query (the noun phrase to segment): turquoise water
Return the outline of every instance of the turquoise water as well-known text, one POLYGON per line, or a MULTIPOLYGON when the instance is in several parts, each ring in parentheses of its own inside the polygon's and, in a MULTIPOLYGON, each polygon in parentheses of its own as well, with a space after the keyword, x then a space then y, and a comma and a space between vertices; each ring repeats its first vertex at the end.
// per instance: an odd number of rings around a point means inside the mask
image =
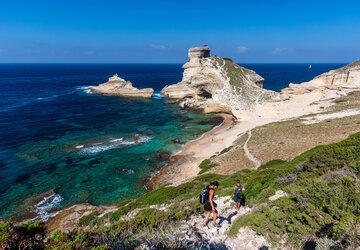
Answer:
POLYGON ((125 199, 136 197, 146 192, 144 181, 167 163, 168 159, 157 159, 156 155, 174 153, 181 150, 183 143, 199 136, 221 122, 216 115, 205 115, 182 111, 176 104, 169 104, 157 94, 163 85, 159 86, 153 99, 147 100, 95 95, 86 93, 84 85, 96 85, 112 74, 106 71, 118 72, 122 70, 128 72, 137 71, 127 77, 125 72, 121 76, 128 79, 133 77, 134 85, 145 87, 146 83, 157 80, 161 83, 163 78, 176 82, 181 75, 181 67, 175 67, 176 71, 172 72, 165 67, 158 66, 138 67, 118 65, 116 69, 108 70, 109 66, 103 66, 104 73, 99 72, 94 75, 89 66, 75 65, 69 69, 57 64, 51 69, 46 70, 40 65, 27 76, 11 76, 2 78, 2 83, 9 92, 13 91, 13 100, 1 103, 4 107, 0 112, 2 140, 0 146, 0 178, 2 184, 0 188, 0 218, 24 215, 34 210, 38 213, 80 202, 88 202, 95 205, 100 205, 118 202, 125 199), (54 195, 46 194, 46 200, 35 201, 36 207, 27 199, 50 190, 54 191, 54 195), (86 76, 78 76, 82 72, 89 72, 86 76), (151 71, 151 75, 146 75, 151 71))
MULTIPOLYGON (((183 143, 199 136, 221 122, 216 115, 204 115, 181 111, 177 105, 168 103, 159 96, 159 91, 166 85, 181 81, 183 69, 180 64, 0 64, 0 190, 0 218, 12 217, 26 214, 33 211, 45 219, 49 210, 81 202, 88 202, 95 205, 114 203, 125 199, 137 197, 145 192, 144 181, 166 164, 166 159, 157 159, 156 155, 162 153, 174 153, 181 150, 183 143), (157 92, 152 100, 128 99, 117 97, 92 95, 85 92, 86 86, 99 84, 115 73, 125 79, 132 81, 135 86, 140 88, 151 87, 157 92), (32 202, 28 199, 39 195, 44 197, 32 202), (53 189, 54 194, 40 195, 53 189)), ((292 82, 296 83, 309 80, 323 72, 343 66, 343 64, 313 64, 310 71, 307 64, 249 64, 244 66, 254 70, 265 78, 264 87, 273 90, 279 90, 292 82)))

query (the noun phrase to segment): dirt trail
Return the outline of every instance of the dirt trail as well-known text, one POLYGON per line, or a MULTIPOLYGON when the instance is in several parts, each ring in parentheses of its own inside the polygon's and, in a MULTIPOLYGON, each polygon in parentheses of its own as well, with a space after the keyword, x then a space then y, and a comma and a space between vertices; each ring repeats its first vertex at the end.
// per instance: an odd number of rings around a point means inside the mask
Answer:
POLYGON ((250 152, 247 145, 249 141, 251 138, 252 134, 252 130, 249 130, 248 133, 248 137, 245 143, 243 149, 244 147, 244 151, 247 158, 254 163, 255 167, 255 169, 256 169, 261 166, 261 164, 258 159, 255 158, 250 152))

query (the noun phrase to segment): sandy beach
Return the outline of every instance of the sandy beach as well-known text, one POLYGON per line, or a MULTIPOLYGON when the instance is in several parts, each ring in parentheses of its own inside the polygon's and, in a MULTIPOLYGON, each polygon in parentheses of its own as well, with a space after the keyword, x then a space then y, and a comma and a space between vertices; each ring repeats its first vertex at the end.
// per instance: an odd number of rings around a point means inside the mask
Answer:
MULTIPOLYGON (((157 188, 162 185, 167 184, 178 185, 195 178, 200 170, 199 165, 203 160, 209 158, 213 155, 217 155, 221 150, 232 145, 238 136, 251 131, 253 128, 270 123, 292 119, 306 115, 324 112, 332 103, 334 99, 345 95, 352 90, 348 89, 338 90, 330 89, 325 90, 317 90, 299 95, 292 95, 289 99, 259 104, 248 110, 241 111, 236 114, 237 120, 230 115, 226 114, 221 114, 224 118, 223 125, 212 130, 195 140, 185 144, 183 150, 179 153, 173 156, 170 163, 159 171, 150 181, 152 188, 157 188)), ((251 152, 247 152, 248 158, 258 167, 258 162, 252 157, 251 152)))

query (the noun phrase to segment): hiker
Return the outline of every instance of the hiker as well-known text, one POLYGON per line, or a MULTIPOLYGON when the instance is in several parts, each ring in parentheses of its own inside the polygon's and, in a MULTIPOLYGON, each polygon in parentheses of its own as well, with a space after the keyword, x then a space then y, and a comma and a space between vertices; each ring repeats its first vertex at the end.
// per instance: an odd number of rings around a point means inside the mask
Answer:
POLYGON ((240 180, 237 180, 237 184, 234 186, 233 193, 233 197, 235 202, 236 208, 236 210, 239 210, 241 205, 241 197, 243 189, 242 185, 240 184, 240 180))
POLYGON ((208 194, 208 200, 207 198, 204 204, 204 210, 207 211, 203 225, 203 226, 207 226, 208 220, 211 214, 212 212, 213 214, 213 226, 218 227, 220 227, 220 225, 216 223, 217 213, 218 213, 216 209, 217 204, 213 201, 214 193, 214 189, 215 189, 219 186, 219 182, 217 181, 212 181, 209 186, 206 187, 206 191, 208 194))

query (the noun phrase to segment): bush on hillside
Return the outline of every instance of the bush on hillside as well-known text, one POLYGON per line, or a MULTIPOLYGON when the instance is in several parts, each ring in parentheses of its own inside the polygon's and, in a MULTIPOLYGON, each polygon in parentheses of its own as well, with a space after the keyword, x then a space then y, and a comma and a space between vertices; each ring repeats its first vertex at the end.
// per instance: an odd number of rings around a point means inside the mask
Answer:
POLYGON ((360 244, 360 185, 359 181, 360 169, 360 132, 341 142, 314 148, 291 161, 270 167, 266 167, 249 174, 246 184, 246 197, 251 200, 251 204, 255 206, 264 202, 271 191, 281 189, 287 191, 291 196, 281 198, 272 202, 268 201, 269 206, 263 206, 259 211, 238 219, 229 231, 229 235, 235 236, 240 226, 249 226, 258 233, 267 236, 277 243, 283 235, 287 236, 289 245, 300 247, 307 241, 318 239, 328 239, 344 247, 352 247, 360 244))

